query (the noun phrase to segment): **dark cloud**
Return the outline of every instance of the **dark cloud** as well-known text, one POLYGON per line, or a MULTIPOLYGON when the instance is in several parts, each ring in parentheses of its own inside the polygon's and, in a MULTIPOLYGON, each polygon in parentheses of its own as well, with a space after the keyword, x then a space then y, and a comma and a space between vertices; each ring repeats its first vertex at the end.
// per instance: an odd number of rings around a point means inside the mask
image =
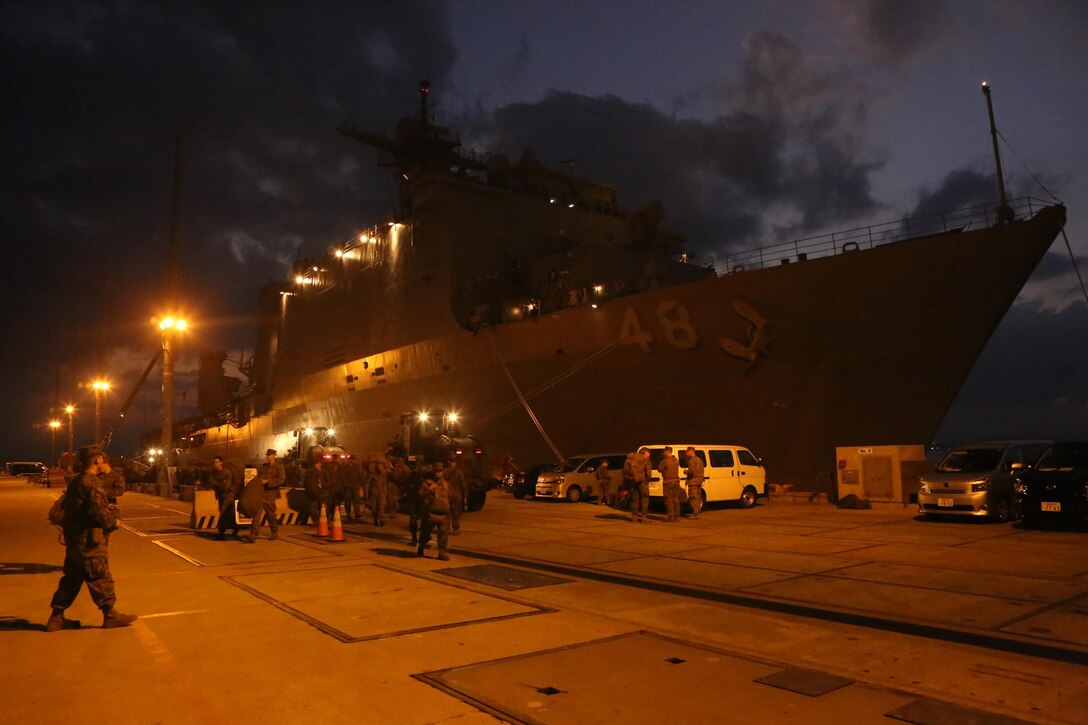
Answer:
POLYGON ((354 113, 362 125, 388 130, 413 105, 416 82, 424 77, 441 83, 455 59, 443 3, 419 0, 398 3, 325 1, 303 5, 283 1, 252 6, 217 2, 0 2, 0 60, 6 72, 0 95, 0 213, 4 219, 8 267, 20 270, 12 293, 17 301, 8 318, 20 321, 20 348, 3 351, 3 369, 19 371, 6 377, 1 393, 13 410, 3 453, 23 456, 44 450, 36 423, 46 419, 55 397, 85 405, 89 395, 79 386, 101 368, 116 380, 106 414, 114 412, 158 343, 147 321, 161 305, 176 133, 184 134, 182 229, 184 294, 199 321, 192 348, 251 346, 252 325, 221 310, 254 310, 257 289, 266 279, 283 277, 284 263, 302 252, 314 254, 349 236, 395 203, 391 183, 371 170, 376 155, 339 136, 334 129, 354 113))
POLYGON ((934 191, 927 190, 920 193, 918 202, 911 212, 911 217, 927 216, 970 207, 992 204, 996 194, 996 183, 994 174, 987 175, 968 169, 959 169, 948 173, 934 191))
POLYGON ((945 0, 848 0, 838 3, 841 15, 845 18, 856 42, 880 63, 888 67, 897 69, 926 57, 955 32, 955 24, 945 0))
POLYGON ((865 155, 860 141, 866 121, 870 93, 844 70, 822 68, 786 37, 767 31, 750 36, 740 78, 721 99, 731 107, 711 122, 675 118, 646 104, 632 103, 614 96, 594 97, 555 91, 539 102, 511 104, 484 118, 467 113, 457 124, 466 127, 466 142, 488 152, 502 152, 515 158, 527 147, 547 166, 576 157, 580 173, 617 183, 623 203, 635 207, 655 198, 663 200, 669 220, 683 220, 672 225, 688 236, 689 247, 698 252, 716 252, 738 245, 753 245, 766 240, 767 234, 789 235, 809 232, 872 212, 878 206, 870 193, 869 174, 881 165, 865 155), (776 210, 774 229, 764 227, 770 208, 776 210))

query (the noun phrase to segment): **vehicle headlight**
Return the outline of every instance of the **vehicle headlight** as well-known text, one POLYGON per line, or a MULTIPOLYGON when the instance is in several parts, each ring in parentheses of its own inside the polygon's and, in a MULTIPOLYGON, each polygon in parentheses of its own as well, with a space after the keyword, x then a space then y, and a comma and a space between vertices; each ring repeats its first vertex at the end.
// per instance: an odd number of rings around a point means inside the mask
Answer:
POLYGON ((925 494, 929 494, 930 492, 929 484, 925 481, 919 481, 919 488, 920 492, 925 494))
POLYGON ((971 492, 980 492, 988 490, 990 486, 990 482, 987 478, 971 482, 970 487, 971 492))
POLYGON ((561 485, 565 482, 565 476, 561 475, 559 475, 555 477, 554 482, 561 485))

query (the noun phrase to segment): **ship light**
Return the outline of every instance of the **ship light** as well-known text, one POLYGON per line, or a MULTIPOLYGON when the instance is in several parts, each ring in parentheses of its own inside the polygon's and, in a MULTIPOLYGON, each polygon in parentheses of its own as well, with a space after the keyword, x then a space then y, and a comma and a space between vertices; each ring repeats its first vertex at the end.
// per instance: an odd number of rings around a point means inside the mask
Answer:
POLYGON ((592 309, 596 309, 598 308, 598 304, 596 303, 591 303, 591 307, 592 309))
POLYGON ((593 289, 594 293, 599 295, 603 293, 603 285, 598 284, 593 287, 593 289))
POLYGON ((482 448, 478 448, 475 450, 475 454, 477 455, 481 455, 483 454, 483 450, 482 448))
POLYGON ((295 279, 295 283, 299 285, 302 285, 305 281, 302 275, 296 275, 295 279))
POLYGON ((334 254, 338 258, 342 258, 344 255, 344 251, 340 249, 337 249, 334 254))
POLYGON ((422 413, 419 413, 418 418, 419 422, 423 423, 427 422, 428 418, 428 413, 424 412, 420 412, 422 413))
POLYGON ((568 208, 572 209, 575 208, 575 202, 574 204, 573 202, 568 204, 568 208))

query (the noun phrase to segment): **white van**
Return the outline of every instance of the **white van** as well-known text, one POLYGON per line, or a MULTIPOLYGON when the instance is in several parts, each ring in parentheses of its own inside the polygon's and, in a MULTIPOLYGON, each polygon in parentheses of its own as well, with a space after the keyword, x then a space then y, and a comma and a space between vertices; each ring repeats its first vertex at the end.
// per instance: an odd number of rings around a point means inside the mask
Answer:
POLYGON ((767 496, 765 471, 760 460, 745 447, 735 445, 674 443, 670 444, 651 444, 644 446, 650 449, 650 458, 653 470, 649 491, 651 497, 662 497, 662 480, 657 468, 663 458, 665 445, 671 445, 674 455, 679 459, 681 488, 685 490, 685 475, 687 448, 693 446, 696 454, 704 463, 705 468, 703 488, 704 502, 736 501, 746 508, 752 507, 758 498, 767 496))

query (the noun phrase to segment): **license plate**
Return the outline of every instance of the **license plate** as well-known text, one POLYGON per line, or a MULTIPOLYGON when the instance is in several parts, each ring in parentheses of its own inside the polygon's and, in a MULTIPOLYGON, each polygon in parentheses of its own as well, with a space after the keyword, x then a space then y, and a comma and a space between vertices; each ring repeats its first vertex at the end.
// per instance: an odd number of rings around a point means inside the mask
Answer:
POLYGON ((1054 502, 1042 501, 1041 504, 1041 510, 1047 512, 1061 512, 1061 506, 1060 502, 1054 502))
POLYGON ((949 498, 938 498, 938 507, 953 507, 954 505, 953 499, 949 498))

